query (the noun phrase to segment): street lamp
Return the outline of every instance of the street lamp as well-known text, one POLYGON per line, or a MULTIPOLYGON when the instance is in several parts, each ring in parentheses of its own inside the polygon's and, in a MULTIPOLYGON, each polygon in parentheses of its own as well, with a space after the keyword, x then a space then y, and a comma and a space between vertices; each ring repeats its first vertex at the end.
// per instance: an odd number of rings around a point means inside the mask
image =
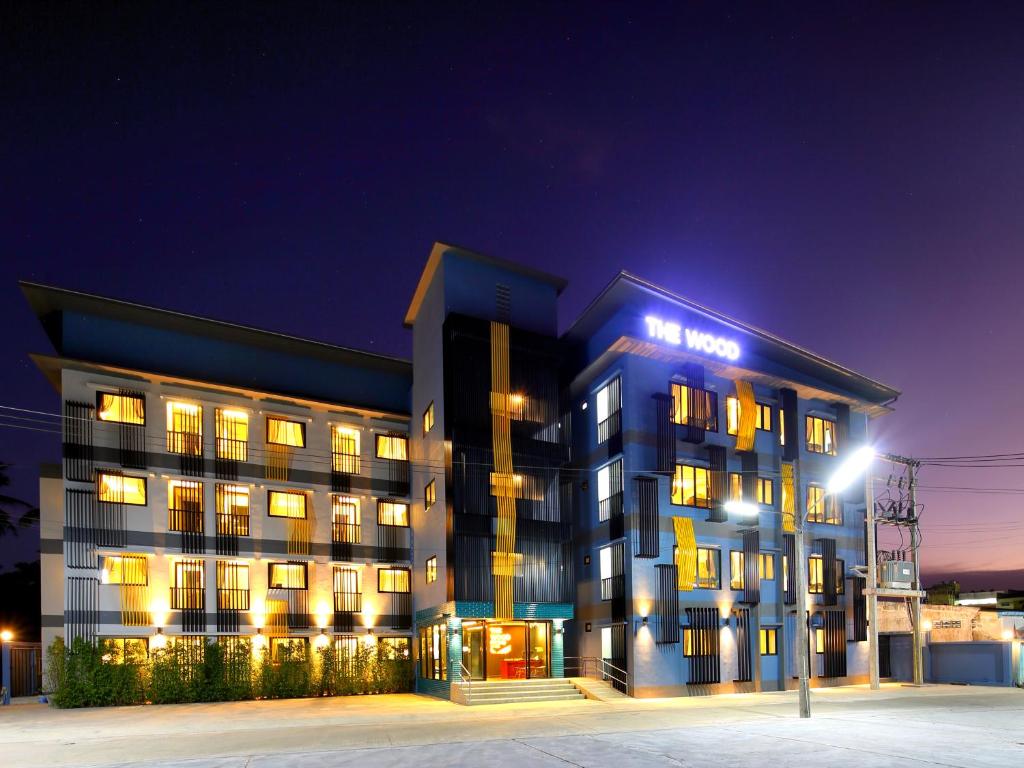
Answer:
POLYGON ((724 505, 725 511, 737 515, 747 517, 755 516, 759 514, 759 508, 754 504, 737 500, 729 500, 724 505))
MULTIPOLYGON (((808 651, 809 645, 807 607, 806 546, 804 538, 804 528, 805 516, 811 513, 813 509, 808 509, 802 514, 796 514, 794 519, 796 600, 797 620, 797 660, 799 676, 799 698, 800 718, 810 718, 810 695, 808 651)), ((875 450, 868 445, 854 451, 835 471, 826 485, 826 495, 835 495, 850 486, 870 465, 875 455, 875 450)), ((869 582, 874 583, 874 565, 872 557, 869 563, 869 582)), ((869 490, 866 495, 866 504, 871 505, 869 490)), ((869 622, 874 626, 875 618, 869 614, 869 622)), ((824 504, 824 495, 814 505, 824 504)), ((874 531, 869 522, 869 535, 874 531)), ((869 505, 868 512, 870 517, 871 510, 869 505)))

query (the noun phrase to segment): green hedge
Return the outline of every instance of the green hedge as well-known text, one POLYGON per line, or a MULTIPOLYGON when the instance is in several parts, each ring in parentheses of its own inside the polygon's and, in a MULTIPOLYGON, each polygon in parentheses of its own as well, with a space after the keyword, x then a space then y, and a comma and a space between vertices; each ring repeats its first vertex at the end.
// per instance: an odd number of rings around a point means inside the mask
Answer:
POLYGON ((92 644, 77 637, 69 648, 59 637, 48 648, 46 671, 51 703, 62 708, 158 703, 178 703, 405 692, 413 689, 414 673, 412 660, 391 658, 389 649, 382 645, 374 647, 360 644, 357 653, 340 656, 332 645, 304 652, 281 647, 278 660, 272 660, 267 649, 254 654, 247 639, 223 644, 209 638, 201 645, 171 644, 146 656, 124 652, 110 640, 92 644))

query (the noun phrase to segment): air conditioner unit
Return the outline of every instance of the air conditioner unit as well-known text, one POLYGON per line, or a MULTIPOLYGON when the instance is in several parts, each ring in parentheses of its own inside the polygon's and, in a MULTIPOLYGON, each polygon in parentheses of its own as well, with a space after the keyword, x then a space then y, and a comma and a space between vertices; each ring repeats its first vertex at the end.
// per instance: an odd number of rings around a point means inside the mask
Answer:
POLYGON ((881 587, 891 589, 912 589, 914 578, 914 572, 913 563, 906 561, 886 561, 881 564, 879 582, 881 587))

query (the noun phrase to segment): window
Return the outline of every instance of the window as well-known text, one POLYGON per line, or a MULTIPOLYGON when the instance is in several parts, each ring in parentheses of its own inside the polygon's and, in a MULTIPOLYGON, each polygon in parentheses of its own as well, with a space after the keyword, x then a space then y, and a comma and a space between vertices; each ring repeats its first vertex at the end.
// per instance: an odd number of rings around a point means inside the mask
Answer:
POLYGON ((171 401, 167 403, 167 420, 166 427, 168 452, 189 455, 202 455, 202 407, 195 404, 171 401))
POLYGON ((307 515, 306 505, 307 501, 306 494, 299 491, 287 491, 269 490, 268 495, 268 516, 275 517, 306 519, 307 515))
POLYGON ((426 436, 434 426, 434 403, 432 400, 423 413, 423 435, 426 436))
POLYGON ((770 581, 775 579, 775 555, 772 553, 759 553, 759 576, 761 580, 770 581))
POLYGON ((785 426, 784 411, 780 408, 778 412, 779 422, 779 440, 780 446, 785 446, 785 426))
POLYGON ((249 566, 244 563, 217 561, 217 609, 222 610, 249 610, 250 606, 249 594, 249 566))
POLYGON ((171 608, 176 610, 197 609, 201 610, 205 608, 205 587, 204 564, 202 560, 180 560, 173 563, 172 597, 171 608))
POLYGON ((596 393, 596 405, 595 412, 598 433, 597 440, 599 445, 606 443, 611 437, 621 432, 621 380, 617 377, 609 382, 596 393))
POLYGON ((836 583, 836 594, 845 594, 845 561, 842 559, 835 559, 836 583))
POLYGON ((432 478, 427 484, 424 489, 424 503, 425 509, 429 509, 436 501, 436 487, 435 482, 432 478))
POLYGON ((691 657, 713 655, 718 655, 708 650, 715 647, 715 635, 717 630, 709 628, 704 628, 696 629, 689 627, 683 627, 683 653, 684 657, 691 657))
POLYGON ((744 552, 736 550, 730 550, 730 588, 734 590, 740 590, 744 589, 744 552))
POLYGON ((806 449, 810 452, 831 455, 836 455, 836 422, 825 418, 807 415, 806 420, 806 449))
POLYGON ((691 506, 702 508, 710 508, 709 490, 710 486, 710 473, 707 468, 688 465, 677 464, 672 486, 671 503, 676 505, 691 506))
POLYGON ((307 564, 300 562, 289 562, 285 563, 268 563, 268 583, 270 589, 306 590, 308 586, 307 577, 307 564))
POLYGON ((777 656, 777 638, 778 628, 760 628, 759 632, 760 646, 760 655, 765 656, 777 656))
POLYGON ((447 679, 447 626, 444 622, 420 628, 419 633, 419 676, 425 679, 443 680, 447 679))
POLYGON ((305 448, 306 426, 303 422, 276 417, 267 417, 266 424, 266 440, 267 444, 305 448))
POLYGON ((700 406, 702 398, 704 414, 690 413, 690 387, 684 384, 671 383, 671 393, 673 400, 673 422, 677 424, 693 426, 716 432, 718 431, 717 409, 718 405, 717 393, 706 390, 695 390, 695 398, 700 406))
POLYGON ((405 461, 408 459, 407 444, 407 437, 400 435, 392 435, 378 434, 376 437, 376 454, 377 458, 405 461))
POLYGON ((175 480, 169 480, 168 487, 169 530, 183 532, 201 533, 204 529, 203 523, 204 503, 204 490, 203 483, 197 481, 175 480))
POLYGON ((720 589, 720 550, 712 548, 698 547, 696 562, 696 587, 703 589, 720 589))
POLYGON ((824 487, 813 485, 808 485, 806 498, 807 518, 808 522, 836 525, 841 525, 842 521, 837 498, 835 495, 827 495, 824 487))
MULTIPOLYGON (((727 433, 735 436, 738 432, 740 405, 737 397, 729 396, 726 403, 727 427, 727 433)), ((755 428, 764 431, 772 431, 772 409, 770 405, 759 403, 755 403, 755 428)))
POLYGON ((144 506, 147 502, 147 486, 145 478, 106 472, 99 472, 97 476, 97 501, 144 506))
POLYGON ((380 568, 378 571, 378 593, 410 593, 410 571, 406 568, 380 568))
POLYGON ((333 583, 334 605, 335 611, 347 613, 358 612, 362 610, 360 577, 359 571, 353 568, 343 567, 335 567, 333 571, 333 583))
POLYGON ((339 425, 332 425, 331 429, 332 447, 332 468, 334 472, 350 474, 358 474, 360 470, 360 433, 358 429, 339 425))
POLYGON ((216 449, 216 458, 237 461, 247 461, 248 415, 245 411, 216 408, 215 413, 216 449))
POLYGON ((410 658, 411 652, 411 638, 407 637, 379 637, 378 646, 385 659, 390 660, 406 660, 410 658))
POLYGON ((729 499, 733 501, 742 501, 742 473, 733 472, 729 474, 729 499))
POLYGON ((787 592, 789 591, 788 568, 788 558, 786 555, 782 555, 782 564, 783 586, 783 590, 787 592))
POLYGON ((274 637, 270 639, 271 657, 273 661, 278 662, 285 660, 301 661, 306 659, 308 642, 307 638, 274 637))
POLYGON ((377 504, 378 510, 378 525, 383 525, 403 527, 409 527, 409 508, 408 504, 392 501, 378 500, 377 504))
POLYGON ((246 485, 217 484, 215 491, 216 497, 217 534, 249 536, 250 488, 246 485))
POLYGON ((147 560, 144 555, 125 555, 121 556, 104 556, 101 574, 101 583, 108 584, 138 585, 143 586, 148 584, 148 575, 147 560))
POLYGON ((104 662, 114 664, 139 665, 146 663, 148 652, 148 638, 106 638, 101 641, 105 652, 102 658, 104 662))
POLYGON ((759 504, 770 505, 774 505, 774 484, 773 479, 769 478, 757 477, 757 500, 759 504))
POLYGON ((99 392, 97 396, 97 418, 101 421, 140 425, 145 425, 145 398, 140 395, 133 395, 99 392))
POLYGON ((822 655, 825 651, 825 635, 824 628, 815 628, 815 652, 822 655))
POLYGON ((824 588, 823 559, 818 555, 813 555, 808 558, 808 591, 813 594, 823 594, 824 588))
POLYGON ((426 583, 430 584, 436 582, 437 578, 437 559, 435 555, 426 560, 426 565, 425 569, 426 577, 426 583))
POLYGON ((354 497, 345 496, 334 494, 332 498, 332 541, 340 543, 360 543, 360 513, 359 500, 354 497))
POLYGON ((613 516, 618 516, 622 514, 622 461, 618 460, 599 469, 597 473, 598 517, 601 522, 608 520, 613 516))

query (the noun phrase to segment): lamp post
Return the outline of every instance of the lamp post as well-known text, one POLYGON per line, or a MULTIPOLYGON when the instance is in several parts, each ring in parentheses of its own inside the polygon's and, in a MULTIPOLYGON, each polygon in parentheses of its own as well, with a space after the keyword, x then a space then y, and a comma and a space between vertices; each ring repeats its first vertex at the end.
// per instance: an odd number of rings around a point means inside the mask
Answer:
POLYGON ((9 630, 4 629, 0 634, 0 675, 0 687, 2 687, 2 698, 0 698, 0 704, 5 705, 9 705, 11 701, 11 642, 13 639, 13 633, 9 630))

